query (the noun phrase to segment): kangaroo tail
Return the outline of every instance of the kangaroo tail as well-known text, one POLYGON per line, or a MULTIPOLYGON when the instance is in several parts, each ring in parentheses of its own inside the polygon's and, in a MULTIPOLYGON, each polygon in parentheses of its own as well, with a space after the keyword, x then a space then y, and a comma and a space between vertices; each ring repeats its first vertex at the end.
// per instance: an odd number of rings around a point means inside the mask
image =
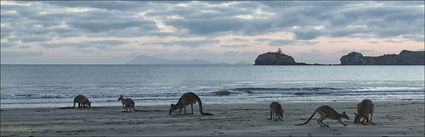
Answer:
POLYGON ((200 114, 205 115, 214 115, 210 113, 205 113, 203 112, 200 114))
POLYGON ((198 97, 197 97, 199 101, 198 105, 199 103, 199 108, 201 115, 212 115, 214 114, 208 113, 203 112, 201 99, 198 97))
POLYGON ((296 126, 304 125, 308 123, 313 117, 317 112, 317 110, 315 110, 315 111, 306 122, 300 124, 296 124, 296 126))

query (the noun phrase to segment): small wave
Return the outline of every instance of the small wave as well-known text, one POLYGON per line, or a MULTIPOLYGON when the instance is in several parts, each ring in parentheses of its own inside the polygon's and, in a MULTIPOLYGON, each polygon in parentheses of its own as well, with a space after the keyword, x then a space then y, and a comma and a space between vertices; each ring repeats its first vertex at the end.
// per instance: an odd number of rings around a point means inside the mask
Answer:
POLYGON ((304 87, 300 88, 234 88, 229 90, 238 91, 245 91, 243 92, 250 91, 313 91, 330 90, 334 91, 337 90, 344 90, 341 88, 325 87, 304 87))
POLYGON ((314 95, 328 95, 334 93, 332 92, 296 92, 292 94, 299 96, 314 95))
POLYGON ((232 92, 225 90, 219 90, 221 91, 217 91, 213 92, 214 95, 219 96, 225 96, 233 94, 232 93, 232 92))
POLYGON ((56 99, 63 98, 68 98, 70 97, 62 94, 52 94, 48 93, 34 94, 28 93, 30 94, 21 94, 13 95, 15 99, 16 98, 32 99, 40 99, 47 98, 45 99, 52 98, 58 98, 56 99))
POLYGON ((358 88, 353 90, 356 91, 384 91, 388 92, 393 91, 424 91, 424 88, 422 87, 366 87, 362 88, 358 88))

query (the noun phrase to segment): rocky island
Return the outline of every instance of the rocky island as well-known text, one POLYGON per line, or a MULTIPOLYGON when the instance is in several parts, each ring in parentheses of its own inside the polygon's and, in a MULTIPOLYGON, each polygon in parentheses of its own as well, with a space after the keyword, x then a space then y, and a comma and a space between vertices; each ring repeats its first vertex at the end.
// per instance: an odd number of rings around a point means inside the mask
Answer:
POLYGON ((340 65, 424 65, 425 63, 425 51, 414 51, 402 50, 399 55, 395 54, 388 54, 380 56, 375 57, 371 56, 364 56, 360 53, 356 52, 352 52, 348 54, 341 57, 340 60, 341 61, 340 65))
MULTIPOLYGON (((348 54, 341 57, 340 60, 341 61, 339 65, 421 65, 425 65, 425 51, 415 51, 403 50, 398 54, 387 54, 380 56, 363 56, 363 54, 356 52, 352 52, 348 54)), ((278 51, 274 52, 269 52, 261 54, 256 58, 254 65, 337 65, 339 64, 317 64, 319 63, 309 64, 300 62, 296 62, 293 57, 285 54, 279 49, 278 51)))
POLYGON ((262 54, 261 54, 256 58, 254 66, 255 65, 306 65, 306 63, 297 63, 294 58, 288 55, 282 53, 282 52, 280 49, 276 52, 269 52, 262 54))

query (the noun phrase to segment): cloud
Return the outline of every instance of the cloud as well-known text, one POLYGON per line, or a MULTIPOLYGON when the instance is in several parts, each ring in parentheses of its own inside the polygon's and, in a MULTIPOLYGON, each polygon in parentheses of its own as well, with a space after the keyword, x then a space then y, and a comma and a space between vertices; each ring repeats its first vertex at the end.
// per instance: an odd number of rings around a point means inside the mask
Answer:
POLYGON ((217 40, 204 39, 202 40, 181 40, 166 42, 154 42, 144 43, 144 45, 154 45, 171 46, 181 46, 193 48, 196 48, 209 45, 212 44, 216 44, 220 42, 217 40))
POLYGON ((294 40, 270 40, 268 43, 268 45, 273 46, 281 46, 292 45, 296 43, 296 41, 294 40))
POLYGON ((254 40, 257 42, 267 42, 271 40, 272 39, 264 38, 259 38, 254 40))
MULTIPOLYGON (((159 50, 165 46, 182 46, 194 49, 210 45, 221 51, 218 55, 229 50, 251 46, 250 50, 262 48, 250 43, 252 39, 246 37, 253 37, 255 42, 272 46, 284 46, 315 45, 320 37, 341 38, 370 38, 383 39, 404 38, 411 41, 424 42, 424 1, 399 2, 389 1, 354 1, 334 2, 265 1, 186 1, 180 2, 122 1, 118 2, 110 1, 84 1, 80 2, 66 1, 57 2, 51 1, 32 1, 28 2, 14 1, 1 2, 1 49, 18 49, 22 47, 33 50, 41 47, 46 50, 66 47, 83 52, 91 52, 120 50, 127 41, 121 39, 140 37, 145 45, 150 45, 151 51, 157 46, 159 50), (269 37, 261 39, 254 37, 272 33, 283 33, 293 35, 291 39, 269 37), (98 38, 120 39, 122 43, 92 42, 98 38), (57 42, 68 38, 75 38, 74 42, 57 42), (217 38, 222 36, 231 36, 223 41, 217 38), (202 37, 207 39, 193 40, 193 37, 202 37), (79 36, 87 38, 78 40, 79 36), (148 39, 153 37, 161 39, 148 39)), ((133 46, 134 50, 142 50, 142 47, 133 46)))
POLYGON ((156 27, 153 22, 149 21, 141 21, 121 20, 117 20, 113 19, 112 20, 108 20, 88 21, 73 21, 69 24, 73 27, 82 29, 95 33, 106 31, 106 32, 115 30, 119 30, 136 27, 144 27, 139 31, 156 29, 156 27))
POLYGON ((233 48, 242 48, 249 47, 252 45, 244 44, 238 44, 234 45, 221 45, 222 47, 233 48))
POLYGON ((232 39, 228 41, 230 42, 249 42, 249 40, 238 38, 232 38, 232 39))
POLYGON ((41 46, 48 49, 53 48, 69 48, 85 52, 93 52, 105 50, 110 50, 124 44, 128 43, 127 41, 109 40, 103 40, 99 41, 88 41, 74 42, 70 42, 52 43, 47 43, 39 45, 41 46))
POLYGON ((136 2, 138 3, 133 2, 119 1, 121 2, 111 1, 82 1, 78 2, 70 1, 61 1, 57 2, 53 1, 48 1, 47 4, 56 5, 62 7, 69 7, 82 8, 80 7, 93 8, 109 10, 116 10, 120 11, 125 10, 133 10, 137 8, 140 8, 147 7, 151 4, 147 2, 136 2))
POLYGON ((15 42, 7 42, 1 41, 1 42, 0 46, 1 44, 1 49, 4 49, 13 47, 17 46, 17 43, 15 42))
POLYGON ((313 45, 319 43, 315 41, 302 40, 280 39, 273 39, 261 38, 257 38, 259 39, 255 39, 255 41, 260 42, 265 42, 270 46, 285 46, 302 45, 313 45))
POLYGON ((372 36, 385 37, 407 35, 423 35, 424 11, 422 2, 409 2, 405 3, 391 2, 311 2, 307 4, 300 2, 257 2, 253 1, 245 2, 176 2, 168 3, 123 1, 125 2, 93 2, 86 1, 82 2, 13 2, 17 4, 2 5, 2 22, 10 23, 14 30, 2 31, 2 36, 7 36, 11 32, 20 32, 37 31, 37 25, 43 27, 38 34, 59 33, 54 36, 74 36, 79 34, 108 36, 151 35, 201 35, 205 36, 227 34, 255 35, 281 31, 293 33, 298 40, 310 40, 322 36, 338 37, 363 36, 372 36), (158 27, 161 23, 179 30, 173 33, 161 33, 158 27), (362 28, 353 28, 353 26, 365 26, 362 28), (50 27, 48 26, 66 26, 64 27, 50 27), (242 16, 250 19, 237 18, 242 16), (322 29, 314 28, 321 25, 322 29))

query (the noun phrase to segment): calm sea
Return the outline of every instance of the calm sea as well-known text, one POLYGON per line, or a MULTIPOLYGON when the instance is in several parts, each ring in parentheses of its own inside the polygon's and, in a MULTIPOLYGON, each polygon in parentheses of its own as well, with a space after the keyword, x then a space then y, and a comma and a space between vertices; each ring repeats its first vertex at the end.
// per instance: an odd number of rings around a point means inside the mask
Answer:
POLYGON ((72 106, 73 98, 80 94, 85 95, 93 102, 92 106, 121 106, 117 99, 121 94, 135 100, 137 106, 175 103, 182 94, 189 91, 197 93, 204 103, 261 103, 273 101, 288 102, 357 101, 365 98, 376 100, 424 100, 424 66, 254 66, 250 65, 238 66, 216 66, 194 65, 175 66, 167 65, 1 65, 1 108, 34 107, 61 107, 72 106), (216 91, 227 91, 230 95, 217 95, 216 91))

